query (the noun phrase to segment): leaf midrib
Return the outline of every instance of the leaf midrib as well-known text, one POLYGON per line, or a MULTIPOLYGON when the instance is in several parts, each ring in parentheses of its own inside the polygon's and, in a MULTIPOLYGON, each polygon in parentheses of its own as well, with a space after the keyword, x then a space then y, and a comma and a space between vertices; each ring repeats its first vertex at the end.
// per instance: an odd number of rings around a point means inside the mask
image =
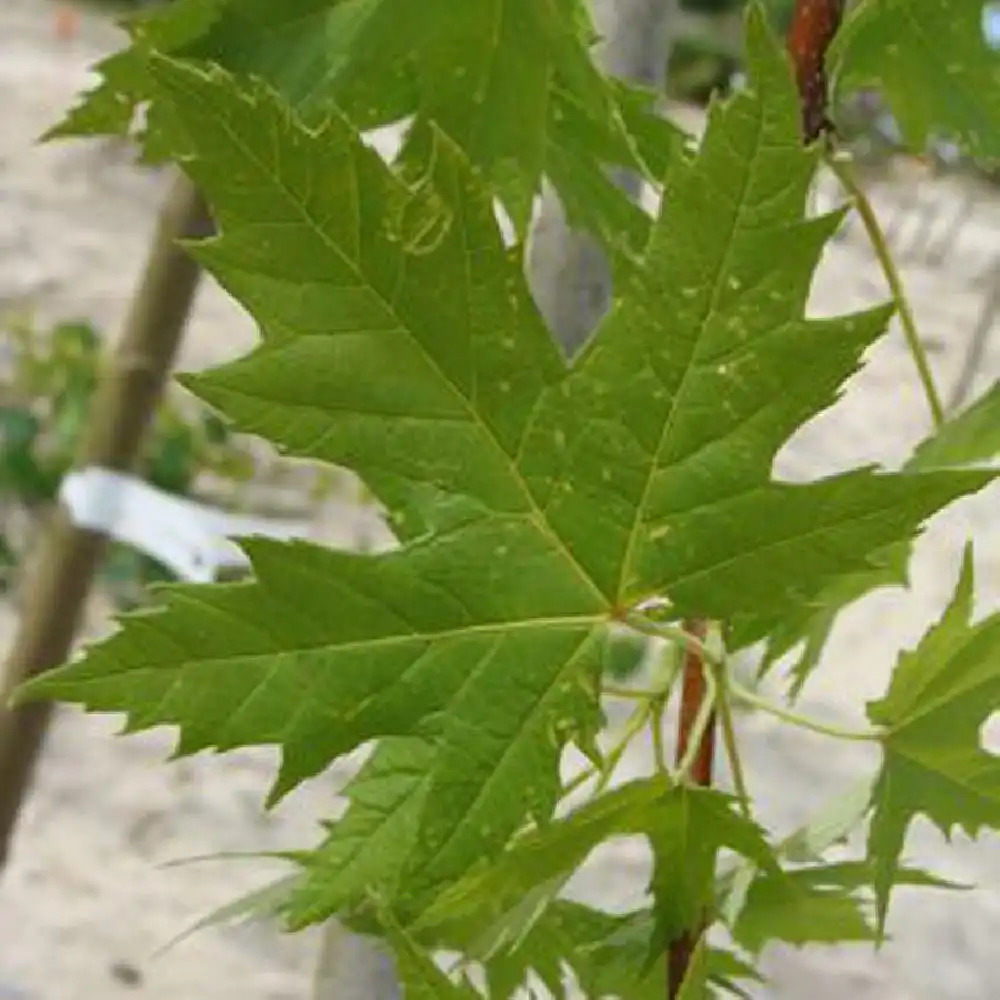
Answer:
MULTIPOLYGON (((640 527, 659 466, 659 459, 669 436, 672 432, 688 380, 697 366, 697 352, 709 320, 715 313, 729 266, 735 241, 734 236, 740 228, 746 208, 746 196, 755 176, 763 138, 764 114, 762 108, 758 114, 758 126, 753 154, 747 165, 726 247, 719 264, 710 299, 698 324, 698 333, 692 340, 690 356, 672 401, 657 444, 651 455, 644 486, 635 510, 635 515, 622 563, 616 592, 618 602, 622 599, 626 582, 629 578, 640 532, 640 527)), ((691 170, 687 160, 682 160, 684 170, 691 170)))
MULTIPOLYGON (((595 627, 605 623, 606 615, 596 614, 493 622, 480 625, 473 625, 427 633, 417 632, 371 639, 354 640, 343 643, 320 643, 287 649, 216 657, 192 657, 179 669, 183 672, 196 664, 200 666, 225 664, 233 662, 252 663, 257 660, 282 659, 308 653, 324 651, 349 652, 378 650, 409 643, 442 641, 477 634, 489 636, 494 633, 502 636, 512 632, 537 628, 547 631, 559 628, 570 630, 595 627)), ((177 669, 176 660, 155 665, 151 664, 128 669, 129 676, 133 677, 177 669)), ((82 688, 94 683, 107 683, 107 677, 103 675, 75 680, 73 686, 82 688)))

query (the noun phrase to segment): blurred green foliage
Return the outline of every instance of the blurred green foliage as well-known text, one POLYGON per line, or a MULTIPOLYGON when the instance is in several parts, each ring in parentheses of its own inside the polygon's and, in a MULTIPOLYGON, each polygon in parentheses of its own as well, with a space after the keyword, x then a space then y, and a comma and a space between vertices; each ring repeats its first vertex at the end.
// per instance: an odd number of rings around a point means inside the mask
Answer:
MULTIPOLYGON (((675 41, 670 57, 667 85, 668 93, 674 98, 705 105, 713 92, 726 93, 731 89, 732 80, 742 67, 742 25, 746 0, 681 0, 680 8, 685 15, 682 33, 675 41)), ((794 6, 794 0, 764 0, 776 29, 782 32, 788 30, 794 6)))
POLYGON ((619 682, 630 680, 638 673, 647 654, 647 640, 636 632, 624 631, 609 631, 603 650, 604 656, 603 670, 605 675, 619 682))

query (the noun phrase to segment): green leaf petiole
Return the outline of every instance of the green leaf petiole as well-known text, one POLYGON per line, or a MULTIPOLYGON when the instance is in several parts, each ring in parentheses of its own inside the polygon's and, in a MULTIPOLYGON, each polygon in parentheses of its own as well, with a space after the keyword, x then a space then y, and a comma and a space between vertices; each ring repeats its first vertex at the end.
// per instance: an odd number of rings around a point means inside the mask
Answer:
POLYGON ((927 355, 917 329, 915 319, 899 273, 871 203, 850 168, 850 158, 842 153, 827 156, 826 162, 849 196, 861 219, 874 252, 885 277, 894 301, 908 348, 912 356, 925 394, 935 427, 940 428, 945 422, 945 410, 935 383, 927 355))
POLYGON ((744 687, 729 676, 728 689, 732 696, 743 702, 795 726, 835 738, 856 741, 881 741, 882 735, 875 730, 866 731, 851 730, 819 721, 782 707, 744 687))

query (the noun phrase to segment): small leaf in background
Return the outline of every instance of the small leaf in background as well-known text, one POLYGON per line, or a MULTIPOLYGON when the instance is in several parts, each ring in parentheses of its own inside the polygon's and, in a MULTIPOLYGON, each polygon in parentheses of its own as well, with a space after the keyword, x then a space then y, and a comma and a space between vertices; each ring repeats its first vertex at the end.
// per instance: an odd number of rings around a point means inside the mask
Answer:
MULTIPOLYGON (((750 953, 757 954, 770 942, 778 940, 796 946, 817 943, 876 941, 878 936, 870 917, 873 870, 869 864, 861 862, 840 862, 814 865, 776 873, 762 872, 751 883, 743 906, 732 930, 735 940, 750 953)), ((896 884, 955 889, 962 887, 930 875, 921 869, 902 868, 896 874, 896 884)))
POLYGON ((394 919, 388 909, 382 909, 379 913, 379 921, 384 930, 385 936, 395 953, 397 971, 407 1000, 480 1000, 480 994, 470 986, 453 982, 435 963, 432 958, 394 919))
MULTIPOLYGON (((819 662, 829 636, 838 617, 844 609, 880 587, 908 587, 908 567, 912 551, 911 541, 893 544, 870 557, 871 569, 841 577, 826 588, 810 603, 767 623, 753 618, 733 623, 730 639, 732 648, 739 648, 763 633, 767 634, 766 646, 758 669, 762 676, 799 642, 804 646, 789 670, 791 681, 788 697, 797 698, 819 662)), ((1000 383, 996 383, 973 404, 949 419, 918 446, 904 467, 904 471, 923 472, 940 469, 993 465, 1000 452, 1000 383)))
POLYGON ((911 151, 924 153, 929 136, 954 138, 971 156, 995 160, 1000 154, 1000 52, 987 41, 983 0, 862 0, 846 21, 836 45, 838 90, 875 84, 882 88, 911 151))
POLYGON ((776 859, 760 828, 738 812, 734 798, 716 791, 682 786, 673 791, 661 810, 657 825, 648 833, 655 862, 651 886, 654 897, 657 926, 655 940, 662 943, 673 940, 697 926, 708 911, 715 891, 714 876, 718 852, 725 848, 743 856, 768 871, 776 869, 776 859))
POLYGON ((144 466, 144 477, 153 485, 169 493, 183 496, 189 493, 196 472, 195 461, 195 430, 179 421, 172 426, 160 426, 154 429, 154 436, 150 443, 152 447, 148 449, 144 466))
POLYGON ((91 370, 90 362, 100 351, 101 338, 96 328, 88 322, 78 320, 59 323, 54 327, 50 335, 55 358, 71 370, 91 370))
MULTIPOLYGON (((650 909, 624 914, 613 914, 562 898, 553 902, 512 950, 500 950, 484 959, 490 997, 509 997, 533 974, 557 1000, 578 1000, 581 994, 591 1000, 620 997, 630 1000, 664 1000, 666 960, 662 954, 651 964, 649 960, 655 927, 655 915, 650 909), (580 990, 569 988, 566 982, 567 967, 580 990)), ((761 982, 759 975, 731 951, 709 947, 707 956, 708 976, 712 986, 735 996, 747 996, 737 984, 741 980, 761 982)), ((466 939, 454 936, 441 939, 441 947, 461 950, 466 939)))
POLYGON ((102 578, 124 607, 135 606, 138 596, 135 592, 137 580, 141 574, 142 554, 131 548, 121 545, 111 545, 102 567, 102 578))
POLYGON ((826 803, 814 816, 782 841, 780 848, 781 856, 788 861, 801 863, 818 861, 829 848, 844 841, 870 809, 872 780, 866 778, 826 803))
POLYGON ((873 866, 879 929, 884 927, 891 889, 897 875, 908 826, 916 815, 924 814, 947 836, 956 825, 973 837, 983 826, 1000 829, 1000 760, 981 746, 981 727, 1000 702, 1000 614, 995 614, 974 625, 970 623, 973 593, 972 547, 967 549, 951 605, 913 651, 901 654, 885 697, 868 705, 869 720, 885 729, 882 764, 872 795, 874 811, 869 832, 868 851, 873 866))
POLYGON ((609 630, 604 641, 602 670, 605 677, 621 682, 634 678, 640 670, 649 648, 649 644, 646 638, 632 631, 609 630))
POLYGON ((1 407, 0 412, 0 488, 30 505, 49 499, 53 494, 53 477, 47 468, 39 464, 37 454, 39 437, 42 431, 41 420, 28 410, 15 407, 1 407))
POLYGON ((12 453, 27 451, 34 443, 41 429, 39 419, 29 411, 10 406, 0 407, 0 440, 5 452, 12 453))
POLYGON ((316 923, 361 904, 369 891, 377 890, 384 899, 395 902, 396 892, 417 836, 421 809, 429 787, 428 766, 433 758, 432 744, 417 738, 384 739, 368 761, 342 792, 351 802, 343 818, 329 824, 327 837, 317 849, 296 856, 306 875, 289 895, 282 912, 289 926, 294 929, 316 923))
POLYGON ((220 445, 228 443, 231 437, 231 433, 225 422, 216 414, 207 411, 201 418, 202 427, 207 443, 214 445, 220 445))
POLYGON ((519 838, 492 865, 482 865, 451 886, 423 911, 416 925, 421 930, 459 923, 467 927, 494 923, 516 905, 535 885, 571 875, 601 842, 613 835, 646 834, 652 840, 675 816, 670 806, 676 791, 667 775, 660 775, 630 782, 578 807, 569 814, 519 838))
POLYGON ((75 442, 88 415, 88 403, 96 385, 101 360, 99 335, 93 327, 83 321, 57 324, 49 334, 36 357, 40 363, 37 375, 45 377, 44 387, 36 385, 36 394, 39 390, 52 397, 56 422, 64 423, 64 428, 57 432, 66 448, 75 442))
POLYGON ((919 446, 908 464, 908 469, 921 470, 971 466, 994 462, 1000 454, 1000 381, 989 389, 975 402, 960 413, 949 418, 945 424, 919 446))
POLYGON ((0 594, 6 593, 13 582, 14 572, 19 561, 18 555, 10 545, 6 536, 0 532, 0 594))

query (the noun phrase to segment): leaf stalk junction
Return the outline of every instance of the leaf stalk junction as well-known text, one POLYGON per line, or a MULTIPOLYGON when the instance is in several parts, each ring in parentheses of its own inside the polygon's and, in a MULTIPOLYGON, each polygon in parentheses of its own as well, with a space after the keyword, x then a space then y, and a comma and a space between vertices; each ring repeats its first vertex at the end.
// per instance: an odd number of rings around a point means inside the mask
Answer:
MULTIPOLYGON (((703 665, 706 689, 705 697, 698 708, 684 754, 675 771, 675 779, 681 782, 689 780, 699 740, 704 736, 714 711, 719 713, 723 739, 739 798, 745 799, 743 770, 739 761, 732 718, 732 704, 736 702, 752 707, 799 728, 832 738, 850 741, 880 741, 883 735, 877 730, 855 730, 819 720, 787 708, 751 690, 741 683, 728 668, 725 656, 713 649, 711 644, 678 623, 659 622, 639 611, 625 615, 625 623, 641 634, 665 641, 671 646, 696 655, 703 665)), ((605 757, 601 787, 610 779, 610 773, 620 761, 628 743, 649 725, 653 726, 652 736, 658 767, 664 768, 661 721, 680 669, 676 667, 667 673, 663 682, 655 687, 632 687, 610 684, 602 686, 602 693, 609 697, 640 703, 626 725, 621 737, 605 757)), ((574 789, 595 773, 595 768, 574 779, 574 789)))
MULTIPOLYGON (((682 623, 656 621, 654 616, 663 609, 655 600, 624 616, 623 622, 642 635, 667 642, 667 649, 683 655, 671 657, 665 679, 653 687, 637 688, 606 684, 601 691, 607 696, 638 702, 618 741, 605 756, 602 765, 581 773, 565 788, 566 795, 598 774, 595 795, 606 787, 630 742, 641 732, 650 726, 656 766, 662 774, 670 769, 665 754, 663 734, 666 707, 679 674, 682 680, 677 737, 677 761, 672 775, 676 783, 704 787, 712 784, 712 764, 717 728, 729 764, 735 796, 745 818, 751 819, 751 802, 739 751, 732 710, 734 701, 759 709, 791 725, 833 738, 856 741, 879 741, 882 735, 876 730, 856 731, 820 721, 781 706, 740 684, 728 666, 719 626, 700 619, 682 623)), ((667 989, 670 1000, 679 996, 703 929, 693 928, 669 942, 667 954, 668 968, 667 989)))

